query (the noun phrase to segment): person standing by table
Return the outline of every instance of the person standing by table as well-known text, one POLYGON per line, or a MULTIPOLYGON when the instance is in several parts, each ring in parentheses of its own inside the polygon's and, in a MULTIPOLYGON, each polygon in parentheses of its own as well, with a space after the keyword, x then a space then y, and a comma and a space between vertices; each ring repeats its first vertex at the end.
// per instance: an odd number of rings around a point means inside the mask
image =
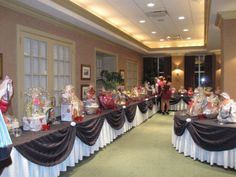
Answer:
POLYGON ((167 114, 169 114, 169 108, 171 95, 172 93, 170 88, 171 86, 171 80, 169 76, 167 76, 164 82, 164 85, 162 89, 161 100, 161 107, 162 115, 167 114))

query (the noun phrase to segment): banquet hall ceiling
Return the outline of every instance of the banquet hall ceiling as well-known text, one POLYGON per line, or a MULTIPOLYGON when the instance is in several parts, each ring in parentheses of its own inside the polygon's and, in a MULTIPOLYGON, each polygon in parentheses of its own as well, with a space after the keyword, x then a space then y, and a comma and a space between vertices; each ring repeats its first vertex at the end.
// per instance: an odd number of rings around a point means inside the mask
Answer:
POLYGON ((231 10, 236 10, 236 0, 150 0, 0 0, 10 3, 19 5, 33 9, 90 32, 114 42, 143 53, 156 53, 176 51, 195 51, 220 50, 220 31, 215 25, 215 21, 217 12, 231 10), (177 19, 180 17, 184 17, 184 19, 177 19))
POLYGON ((72 2, 87 10, 93 14, 127 34, 146 46, 152 49, 155 48, 161 48, 199 46, 204 46, 204 0, 180 0, 169 0, 69 0, 72 2), (180 17, 185 19, 177 19, 180 17))

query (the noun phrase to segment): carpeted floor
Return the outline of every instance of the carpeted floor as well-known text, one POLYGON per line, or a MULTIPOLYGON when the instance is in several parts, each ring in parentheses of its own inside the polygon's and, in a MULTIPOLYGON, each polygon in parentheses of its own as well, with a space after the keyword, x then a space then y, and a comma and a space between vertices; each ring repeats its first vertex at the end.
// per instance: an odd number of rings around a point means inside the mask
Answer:
POLYGON ((112 143, 92 156, 84 160, 66 172, 61 174, 60 177, 236 177, 236 171, 232 170, 227 170, 220 167, 207 165, 208 164, 195 161, 189 157, 184 157, 184 155, 179 153, 172 147, 171 140, 171 133, 173 120, 173 116, 164 116, 157 114, 139 126, 133 129, 120 137, 112 143))

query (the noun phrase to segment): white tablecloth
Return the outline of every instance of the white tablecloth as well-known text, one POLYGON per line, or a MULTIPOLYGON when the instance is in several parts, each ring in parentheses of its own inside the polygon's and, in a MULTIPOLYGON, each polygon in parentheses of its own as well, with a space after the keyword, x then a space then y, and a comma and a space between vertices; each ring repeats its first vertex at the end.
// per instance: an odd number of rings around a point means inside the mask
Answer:
POLYGON ((168 110, 175 111, 186 110, 188 105, 182 100, 184 99, 181 99, 177 104, 171 105, 170 104, 170 109, 168 110))
POLYGON ((129 123, 126 119, 124 126, 119 130, 113 130, 105 119, 101 132, 97 141, 93 146, 89 146, 81 142, 79 138, 76 138, 75 141, 74 146, 70 154, 66 160, 59 164, 51 167, 46 167, 38 165, 29 161, 25 158, 14 148, 13 148, 11 153, 12 163, 9 167, 5 168, 1 176, 2 177, 55 177, 59 176, 61 171, 66 171, 68 166, 72 167, 81 160, 83 160, 83 156, 89 156, 95 152, 109 144, 120 135, 126 132, 130 129, 139 125, 144 121, 156 113, 158 109, 158 105, 153 105, 153 109, 151 110, 148 109, 147 113, 143 114, 137 107, 135 117, 132 123, 129 123))
POLYGON ((221 151, 208 151, 198 146, 193 140, 187 128, 182 136, 176 136, 173 129, 172 134, 172 143, 173 145, 179 153, 183 153, 185 157, 186 156, 191 156, 195 161, 196 159, 201 161, 202 162, 206 162, 212 165, 216 164, 217 165, 222 166, 225 168, 232 168, 236 170, 236 149, 221 151))

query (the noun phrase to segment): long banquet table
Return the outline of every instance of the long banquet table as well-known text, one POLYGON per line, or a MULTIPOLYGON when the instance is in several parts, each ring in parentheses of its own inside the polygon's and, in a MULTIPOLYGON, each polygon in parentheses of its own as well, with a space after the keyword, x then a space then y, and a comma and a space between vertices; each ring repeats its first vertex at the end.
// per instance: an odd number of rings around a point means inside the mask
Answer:
POLYGON ((236 124, 223 124, 217 121, 217 119, 205 119, 197 117, 191 117, 185 114, 185 111, 180 111, 175 113, 174 120, 174 125, 172 135, 172 143, 173 145, 179 153, 184 153, 185 156, 190 156, 195 160, 199 160, 202 162, 206 162, 212 165, 216 164, 225 168, 231 168, 236 170, 236 124))
POLYGON ((66 171, 68 167, 72 167, 86 156, 90 156, 95 152, 109 144, 120 135, 123 134, 132 128, 139 125, 157 112, 157 106, 158 102, 156 97, 151 97, 151 98, 138 102, 133 103, 125 108, 121 107, 114 110, 110 110, 104 111, 99 115, 86 116, 84 120, 72 127, 69 122, 64 122, 59 125, 53 126, 49 131, 31 132, 24 132, 21 137, 13 138, 13 147, 11 153, 12 164, 4 169, 0 177, 55 177, 59 176, 61 171, 66 171))

